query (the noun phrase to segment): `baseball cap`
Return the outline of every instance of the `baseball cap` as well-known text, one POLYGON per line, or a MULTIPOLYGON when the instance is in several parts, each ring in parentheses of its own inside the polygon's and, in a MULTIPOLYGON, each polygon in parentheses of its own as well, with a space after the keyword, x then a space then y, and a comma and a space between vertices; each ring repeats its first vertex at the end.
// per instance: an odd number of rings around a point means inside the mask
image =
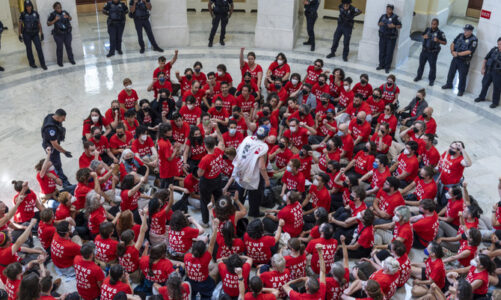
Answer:
POLYGON ((264 137, 268 136, 269 130, 268 128, 264 126, 260 126, 257 131, 256 134, 257 137, 261 139, 266 138, 264 137))

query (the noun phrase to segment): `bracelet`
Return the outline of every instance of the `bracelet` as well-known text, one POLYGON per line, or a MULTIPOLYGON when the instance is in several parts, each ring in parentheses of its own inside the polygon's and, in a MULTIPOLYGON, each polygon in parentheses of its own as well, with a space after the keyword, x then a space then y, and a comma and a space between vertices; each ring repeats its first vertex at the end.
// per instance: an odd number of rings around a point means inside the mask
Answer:
POLYGON ((240 281, 245 279, 243 277, 239 277, 238 280, 240 281))

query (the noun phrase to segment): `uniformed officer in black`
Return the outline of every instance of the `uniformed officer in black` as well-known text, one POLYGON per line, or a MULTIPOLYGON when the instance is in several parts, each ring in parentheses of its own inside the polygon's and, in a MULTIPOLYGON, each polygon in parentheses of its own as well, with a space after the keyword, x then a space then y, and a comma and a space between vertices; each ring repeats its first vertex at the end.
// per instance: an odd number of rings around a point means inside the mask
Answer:
POLYGON ((233 0, 210 0, 208 3, 208 8, 210 13, 212 17, 212 26, 209 38, 209 42, 208 47, 212 47, 214 37, 216 32, 220 22, 221 24, 220 43, 223 47, 225 45, 224 40, 226 31, 226 27, 231 16, 233 12, 234 7, 233 0))
POLYGON ((318 17, 318 13, 317 13, 319 6, 319 4, 320 0, 304 0, 304 11, 306 19, 307 24, 307 28, 308 40, 302 44, 307 45, 311 45, 310 51, 314 51, 315 49, 315 41, 314 26, 316 21, 318 17))
POLYGON ((429 85, 433 87, 436 76, 436 64, 438 55, 441 49, 441 45, 445 45, 447 42, 445 35, 438 27, 440 21, 436 18, 432 20, 431 27, 426 28, 425 32, 423 34, 423 40, 422 49, 419 60, 419 65, 417 75, 414 79, 415 82, 421 80, 426 62, 428 62, 430 66, 430 70, 428 78, 429 80, 429 85))
POLYGON ((471 24, 464 25, 464 33, 459 34, 454 40, 450 47, 453 58, 450 65, 446 84, 441 89, 451 89, 454 78, 457 70, 459 74, 458 96, 463 96, 466 86, 466 81, 472 57, 478 45, 478 39, 473 33, 474 28, 471 24))
POLYGON ((343 0, 339 6, 339 10, 338 25, 334 34, 333 41, 330 54, 327 55, 327 58, 335 57, 335 53, 338 47, 341 36, 344 36, 344 40, 343 42, 344 46, 343 51, 343 60, 346 61, 348 60, 349 50, 349 46, 352 32, 354 25, 354 18, 362 13, 359 9, 351 5, 352 1, 350 0, 343 0))
POLYGON ((54 25, 52 32, 56 45, 56 49, 57 63, 60 67, 63 67, 63 44, 66 49, 67 55, 69 60, 71 64, 75 64, 71 45, 72 37, 72 29, 70 21, 72 20, 71 16, 67 11, 63 10, 60 2, 55 2, 53 6, 54 11, 50 14, 47 21, 47 25, 50 26, 54 25))
POLYGON ((33 68, 37 68, 34 58, 32 50, 32 42, 35 46, 42 69, 47 70, 45 62, 41 43, 44 39, 40 22, 40 18, 39 13, 33 10, 33 5, 30 1, 26 1, 24 5, 25 9, 21 14, 19 20, 18 33, 20 42, 24 42, 26 48, 29 65, 33 68))
MULTIPOLYGON (((0 50, 1 48, 1 36, 4 29, 3 24, 0 20, 0 50)), ((4 71, 4 68, 0 66, 0 71, 4 71)))
POLYGON ((394 5, 388 4, 386 8, 386 13, 381 16, 378 23, 379 29, 379 64, 377 70, 385 69, 388 74, 392 63, 394 50, 398 36, 398 31, 402 26, 400 21, 398 15, 394 14, 394 5))
POLYGON ((152 6, 149 0, 130 0, 129 4, 131 17, 134 19, 135 28, 138 36, 138 40, 140 47, 140 52, 141 54, 145 52, 145 45, 143 39, 143 35, 142 31, 144 27, 144 29, 152 46, 154 51, 163 52, 163 50, 158 45, 154 37, 149 19, 150 13, 152 6))
POLYGON ((122 42, 122 38, 126 20, 126 14, 128 13, 128 9, 125 3, 124 3, 119 0, 113 0, 107 2, 103 9, 103 13, 108 16, 107 22, 109 37, 110 35, 110 49, 107 57, 115 56, 115 49, 122 56, 122 50, 121 46, 122 42))
POLYGON ((490 85, 493 84, 493 92, 492 103, 489 108, 495 108, 499 105, 501 92, 501 36, 497 41, 497 47, 492 48, 484 59, 482 68, 481 72, 484 76, 482 82, 482 89, 480 95, 475 100, 475 102, 480 102, 485 101, 485 98, 490 85))
POLYGON ((66 157, 71 158, 72 156, 71 152, 65 150, 60 144, 65 138, 66 129, 61 125, 65 121, 66 113, 63 109, 57 109, 55 113, 48 114, 44 119, 41 130, 42 140, 43 138, 42 146, 44 150, 51 146, 52 150, 50 159, 55 168, 55 172, 62 181, 64 187, 71 185, 63 171, 60 157, 60 153, 63 153, 66 157))

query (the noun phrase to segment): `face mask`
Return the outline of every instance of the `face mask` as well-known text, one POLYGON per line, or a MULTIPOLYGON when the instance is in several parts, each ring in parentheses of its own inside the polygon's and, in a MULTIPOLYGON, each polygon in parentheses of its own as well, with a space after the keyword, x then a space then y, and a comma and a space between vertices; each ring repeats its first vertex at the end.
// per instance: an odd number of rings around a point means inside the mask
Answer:
POLYGON ((276 84, 274 85, 275 89, 279 90, 280 88, 281 90, 281 85, 280 84, 276 84))
POLYGON ((405 154, 403 155, 409 155, 410 153, 410 151, 406 148, 403 153, 405 154))
POLYGON ((344 134, 342 131, 339 131, 338 130, 337 135, 341 137, 345 135, 344 134))
POLYGON ((210 120, 203 120, 203 124, 206 126, 208 126, 210 124, 210 120))
POLYGON ((450 151, 448 151, 451 156, 454 156, 456 153, 457 152, 451 149, 448 150, 450 151))
POLYGON ((93 123, 97 123, 99 120, 99 116, 92 116, 91 119, 93 123))
POLYGON ((147 135, 143 135, 139 138, 143 141, 146 141, 147 139, 147 135))
POLYGON ((269 116, 270 112, 268 110, 264 110, 263 113, 264 116, 269 116))
POLYGON ((380 98, 379 95, 373 94, 373 98, 375 99, 379 99, 380 98))
POLYGON ((349 85, 344 85, 344 89, 347 90, 349 90, 349 85))
POLYGON ((299 153, 299 156, 303 157, 307 155, 306 154, 305 151, 301 150, 299 153))
POLYGON ((248 84, 250 83, 250 80, 244 80, 245 83, 248 84))
POLYGON ((309 94, 309 91, 305 89, 302 90, 303 95, 305 95, 309 94))
POLYGON ((194 109, 193 108, 193 105, 189 104, 188 106, 187 104, 187 108, 190 110, 194 109))
POLYGON ((278 59, 277 62, 280 66, 281 65, 284 63, 284 60, 278 59))
POLYGON ((392 221, 396 223, 397 222, 399 222, 400 218, 395 215, 394 215, 392 219, 392 221))
POLYGON ((144 113, 145 112, 150 112, 150 108, 148 107, 146 107, 142 109, 144 113))
POLYGON ((362 214, 360 211, 356 216, 356 217, 358 220, 362 220, 362 214))
POLYGON ((286 169, 288 172, 292 172, 292 167, 288 165, 286 169))
POLYGON ((353 103, 354 108, 355 107, 358 107, 362 104, 358 103, 353 103))
POLYGON ((418 174, 419 179, 425 179, 423 178, 425 177, 420 174, 418 174))
POLYGON ((359 119, 357 119, 356 122, 358 125, 362 125, 364 121, 359 119))
POLYGON ((316 178, 313 182, 313 185, 318 186, 319 184, 319 182, 316 178))
POLYGON ((451 199, 452 197, 448 191, 445 195, 446 199, 451 199))
POLYGON ((330 121, 334 118, 333 117, 329 115, 325 117, 327 118, 326 119, 329 121, 330 121))
POLYGON ((424 254, 427 256, 431 255, 430 254, 427 248, 424 249, 424 254))
POLYGON ((94 134, 94 138, 97 142, 98 141, 101 139, 101 134, 96 134, 95 136, 94 134))
POLYGON ((366 84, 367 82, 367 80, 363 79, 361 79, 361 84, 366 84))
POLYGON ((389 86, 392 86, 393 84, 393 82, 387 82, 388 87, 389 86))
POLYGON ((373 162, 373 168, 376 169, 380 166, 379 165, 377 162, 373 162))
POLYGON ((278 145, 280 149, 284 149, 285 148, 285 144, 283 143, 278 143, 278 145))
POLYGON ((215 106, 215 107, 217 111, 221 111, 222 110, 222 106, 215 106))
POLYGON ((125 134, 123 133, 117 133, 117 136, 120 138, 124 137, 125 134))
POLYGON ((390 187, 384 187, 381 189, 385 192, 389 192, 390 191, 390 187))
POLYGON ((125 86, 125 89, 130 90, 132 89, 132 85, 127 85, 129 86, 125 86))
POLYGON ((327 105, 328 103, 328 101, 321 101, 322 105, 327 105))
POLYGON ((159 78, 159 82, 163 84, 165 82, 165 78, 159 78))
POLYGON ((326 83, 324 81, 320 81, 317 83, 321 86, 322 86, 326 83))
POLYGON ((186 78, 189 82, 192 78, 192 75, 186 75, 186 78))
POLYGON ((133 162, 133 158, 128 158, 130 159, 125 159, 125 162, 129 163, 127 164, 132 164, 133 162))
POLYGON ((223 72, 221 71, 217 71, 218 76, 222 76, 223 74, 223 72))
POLYGON ((413 132, 416 133, 420 132, 419 131, 419 129, 417 128, 413 128, 413 132))
POLYGON ((386 115, 385 113, 384 118, 384 119, 388 119, 392 116, 390 115, 386 115))
POLYGON ((427 114, 425 113, 423 113, 422 116, 423 118, 427 118, 427 114))
POLYGON ((473 259, 470 261, 470 265, 476 267, 478 266, 478 264, 476 260, 477 259, 473 259))
POLYGON ((291 132, 296 132, 297 128, 294 126, 292 126, 289 128, 291 132))
POLYGON ((193 70, 197 73, 200 73, 201 69, 202 68, 196 68, 193 70))
POLYGON ((52 166, 47 170, 52 171, 56 170, 55 169, 55 168, 56 167, 52 166))
POLYGON ((331 151, 333 147, 329 144, 327 144, 326 147, 327 151, 331 151))
POLYGON ((239 118, 239 114, 236 113, 232 115, 234 119, 238 119, 239 118))
POLYGON ((353 202, 354 200, 354 198, 351 194, 349 197, 349 200, 353 202))
POLYGON ((298 80, 296 79, 292 79, 291 82, 293 85, 297 85, 298 84, 298 80))
POLYGON ((232 128, 234 129, 229 129, 230 136, 231 135, 235 135, 237 129, 232 128))

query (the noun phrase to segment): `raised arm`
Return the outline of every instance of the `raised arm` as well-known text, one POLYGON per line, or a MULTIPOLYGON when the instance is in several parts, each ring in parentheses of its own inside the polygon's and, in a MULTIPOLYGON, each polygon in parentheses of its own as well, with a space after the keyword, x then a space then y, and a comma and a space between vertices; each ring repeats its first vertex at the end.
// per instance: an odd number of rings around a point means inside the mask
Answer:
POLYGON ((325 261, 322 248, 324 246, 320 244, 316 244, 316 246, 315 247, 318 253, 320 266, 320 276, 319 278, 320 284, 325 284, 326 282, 326 270, 325 261))
POLYGON ((141 210, 140 213, 141 220, 142 224, 141 223, 140 231, 139 235, 135 244, 135 248, 139 251, 143 244, 145 237, 145 235, 148 229, 147 218, 147 213, 146 215, 145 211, 141 210))
POLYGON ((220 222, 218 218, 215 218, 213 221, 213 230, 211 238, 209 242, 209 246, 207 251, 212 255, 214 248, 216 240, 218 227, 219 227, 220 222))
POLYGON ((30 222, 30 223, 23 233, 16 241, 12 247, 12 255, 14 255, 21 247, 27 240, 31 234, 31 231, 37 221, 36 219, 32 219, 30 222))
POLYGON ((281 220, 280 218, 276 234, 275 235, 275 242, 276 244, 279 240, 281 236, 282 228, 285 224, 285 222, 282 218, 281 220))

